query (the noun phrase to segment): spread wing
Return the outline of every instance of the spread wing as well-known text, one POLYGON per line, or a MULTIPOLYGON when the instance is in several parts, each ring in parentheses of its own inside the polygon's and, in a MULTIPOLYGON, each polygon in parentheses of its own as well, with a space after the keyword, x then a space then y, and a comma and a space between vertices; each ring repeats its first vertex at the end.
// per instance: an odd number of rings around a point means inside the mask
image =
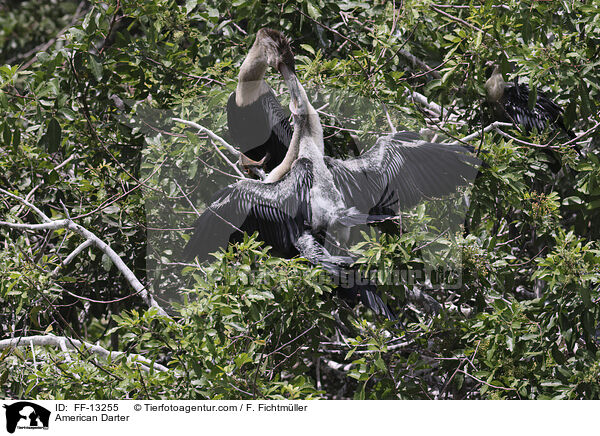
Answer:
POLYGON ((313 182, 312 163, 306 159, 299 159, 294 164, 286 176, 275 183, 265 183, 255 180, 243 180, 228 186, 217 193, 210 204, 194 224, 195 230, 184 251, 184 259, 190 259, 196 256, 202 261, 208 259, 208 254, 226 246, 232 235, 244 232, 251 233, 258 231, 262 240, 276 250, 285 253, 294 250, 294 243, 302 232, 305 222, 310 222, 311 217, 310 202, 310 190, 313 182))
POLYGON ((359 211, 373 215, 396 215, 402 209, 411 208, 424 199, 437 198, 455 191, 458 186, 465 185, 474 180, 480 161, 468 153, 469 149, 464 147, 444 144, 430 143, 421 140, 418 134, 410 132, 401 132, 381 137, 372 148, 355 159, 343 160, 325 158, 327 165, 332 172, 335 184, 342 193, 347 207, 356 207, 359 211))

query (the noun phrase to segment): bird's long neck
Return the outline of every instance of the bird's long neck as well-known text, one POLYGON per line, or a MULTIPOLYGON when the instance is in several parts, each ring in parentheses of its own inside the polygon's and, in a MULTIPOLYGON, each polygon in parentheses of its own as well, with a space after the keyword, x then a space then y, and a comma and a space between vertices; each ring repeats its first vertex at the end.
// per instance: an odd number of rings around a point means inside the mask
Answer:
POLYGON ((264 181, 268 183, 274 182, 280 179, 288 173, 293 163, 298 157, 300 147, 300 143, 299 138, 294 132, 289 146, 285 156, 281 163, 270 172, 264 181))
POLYGON ((267 60, 259 45, 256 42, 251 48, 240 69, 236 91, 236 104, 239 106, 246 106, 256 101, 260 96, 268 91, 268 87, 266 83, 263 79, 267 68, 267 60))
POLYGON ((496 66, 490 78, 486 81, 485 85, 486 91, 486 96, 488 101, 494 103, 498 102, 502 97, 504 93, 505 85, 503 78, 498 66, 496 66))
POLYGON ((319 116, 317 112, 310 102, 308 98, 305 90, 294 73, 288 73, 285 69, 284 78, 290 91, 290 109, 294 117, 294 131, 292 141, 296 138, 299 142, 299 156, 309 153, 316 152, 322 157, 324 153, 323 132, 319 116))
POLYGON ((306 157, 310 159, 315 163, 318 161, 323 161, 324 149, 322 126, 317 112, 311 104, 303 87, 298 80, 295 74, 286 72, 283 74, 290 91, 290 108, 294 117, 294 130, 288 150, 282 162, 275 168, 271 172, 265 180, 267 182, 273 182, 278 180, 284 176, 290 170, 293 163, 298 157, 306 157))

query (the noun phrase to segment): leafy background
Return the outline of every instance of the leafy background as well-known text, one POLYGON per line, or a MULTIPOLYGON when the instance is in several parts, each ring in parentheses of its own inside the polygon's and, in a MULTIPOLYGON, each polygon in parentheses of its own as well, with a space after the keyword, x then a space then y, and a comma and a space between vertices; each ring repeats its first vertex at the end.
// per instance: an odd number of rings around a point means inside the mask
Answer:
MULTIPOLYGON (((78 399, 336 398, 379 399, 402 398, 599 398, 600 356, 598 348, 600 248, 599 124, 600 7, 594 2, 564 1, 332 2, 187 1, 77 2, 0 1, 0 188, 30 200, 52 218, 70 218, 99 235, 153 292, 172 279, 193 215, 183 201, 181 190, 200 205, 228 178, 205 164, 227 169, 208 139, 168 120, 173 115, 199 122, 227 139, 225 102, 235 87, 239 67, 259 27, 278 28, 292 39, 299 77, 314 93, 316 102, 330 103, 322 115, 329 155, 351 156, 352 144, 372 141, 369 131, 390 131, 382 112, 356 126, 333 96, 343 92, 387 108, 394 125, 443 138, 463 138, 490 122, 483 99, 488 60, 500 63, 508 81, 517 76, 533 89, 549 93, 565 110, 565 122, 581 136, 582 156, 564 144, 568 139, 551 130, 529 134, 505 128, 514 140, 492 130, 472 140, 486 162, 472 192, 464 229, 446 239, 462 253, 462 285, 459 290, 438 282, 429 290, 424 282, 380 287, 401 319, 401 327, 378 319, 361 306, 350 308, 337 297, 324 272, 300 259, 271 258, 268 249, 252 238, 218 255, 210 266, 184 268, 183 303, 173 309, 173 320, 148 309, 104 253, 90 247, 54 275, 53 269, 83 241, 70 231, 22 231, 0 226, 0 339, 51 333, 80 339, 126 353, 108 362, 83 350, 69 353, 49 347, 4 348, 0 355, 1 398, 78 399), (166 269, 147 271, 148 235, 161 224, 146 201, 170 203, 181 227, 160 233, 162 251, 148 256, 166 269), (168 371, 142 371, 124 356, 136 353, 168 367, 168 371), (443 109, 439 120, 413 98, 416 91, 443 109), (263 271, 265 280, 248 280, 248 271, 263 271), (544 152, 530 143, 556 146, 544 152)), ((436 237, 428 229, 429 210, 424 205, 411 212, 402 234, 392 232, 379 239, 369 236, 356 249, 364 269, 423 268, 422 247, 436 237)), ((36 214, 13 198, 0 194, 0 220, 37 224, 36 214)))

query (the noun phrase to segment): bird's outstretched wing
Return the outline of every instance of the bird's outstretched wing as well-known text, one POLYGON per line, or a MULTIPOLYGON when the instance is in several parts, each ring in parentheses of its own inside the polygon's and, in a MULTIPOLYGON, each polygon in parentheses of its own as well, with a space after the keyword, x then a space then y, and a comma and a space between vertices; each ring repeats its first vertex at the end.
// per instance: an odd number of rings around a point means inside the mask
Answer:
POLYGON ((278 165, 284 158, 290 143, 293 132, 286 113, 270 88, 268 92, 264 93, 254 102, 245 106, 237 106, 235 99, 235 92, 230 95, 227 105, 228 128, 233 142, 242 152, 255 161, 259 161, 268 154, 269 158, 265 166, 266 171, 270 171, 278 165))
POLYGON ((359 211, 373 215, 396 215, 401 210, 405 210, 414 206, 424 199, 438 198, 455 191, 456 187, 473 181, 477 173, 480 161, 468 153, 468 148, 459 146, 424 142, 417 133, 409 132, 399 132, 394 134, 380 137, 372 148, 355 159, 341 160, 326 157, 325 161, 332 173, 335 184, 342 193, 347 207, 356 207, 359 211))
POLYGON ((306 159, 300 159, 295 162, 287 175, 277 182, 269 183, 253 180, 243 180, 224 188, 215 195, 211 203, 194 224, 195 230, 184 251, 184 259, 190 259, 196 256, 202 261, 208 259, 208 254, 226 246, 232 234, 243 232, 251 233, 258 231, 261 239, 276 250, 285 254, 294 249, 294 243, 302 232, 305 222, 311 221, 310 192, 313 182, 312 163, 306 159))

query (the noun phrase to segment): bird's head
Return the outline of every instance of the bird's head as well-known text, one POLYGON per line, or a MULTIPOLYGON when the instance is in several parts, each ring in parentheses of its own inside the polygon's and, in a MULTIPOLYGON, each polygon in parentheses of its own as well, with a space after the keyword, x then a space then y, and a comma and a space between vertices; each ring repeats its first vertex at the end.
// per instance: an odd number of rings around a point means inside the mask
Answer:
POLYGON ((256 39, 253 48, 259 49, 263 56, 265 56, 267 65, 277 69, 283 77, 290 90, 290 110, 295 114, 303 113, 307 111, 305 103, 307 100, 304 90, 296 77, 294 56, 291 49, 289 40, 280 32, 269 28, 262 28, 257 33, 256 39))
POLYGON ((488 78, 495 74, 501 73, 500 66, 496 62, 492 61, 487 61, 485 64, 485 69, 486 77, 488 78))
POLYGON ((486 64, 486 68, 491 71, 488 79, 485 83, 486 97, 487 100, 492 103, 498 103, 503 96, 505 87, 506 86, 502 76, 502 73, 498 64, 488 61, 486 64))
POLYGON ((267 28, 263 28, 258 31, 254 45, 259 48, 266 58, 266 64, 282 72, 283 68, 295 73, 295 67, 294 56, 291 50, 290 42, 281 32, 267 28))

